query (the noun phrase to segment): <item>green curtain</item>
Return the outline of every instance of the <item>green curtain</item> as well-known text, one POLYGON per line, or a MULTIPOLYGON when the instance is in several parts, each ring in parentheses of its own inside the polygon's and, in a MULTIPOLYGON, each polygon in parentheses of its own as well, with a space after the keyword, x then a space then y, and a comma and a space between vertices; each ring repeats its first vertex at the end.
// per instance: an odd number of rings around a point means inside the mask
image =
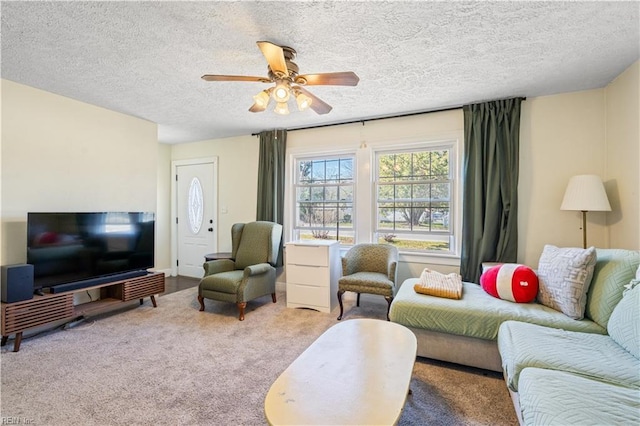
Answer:
POLYGON ((479 283, 482 262, 495 262, 512 263, 517 261, 518 230, 517 228, 519 149, 520 111, 523 98, 513 98, 468 105, 463 106, 465 141, 463 189, 463 219, 461 256, 461 276, 464 281, 479 283))
MULTIPOLYGON (((259 135, 260 143, 260 149, 258 171, 258 188, 256 220, 263 221, 269 221, 283 224, 284 214, 285 166, 285 154, 287 133, 285 129, 281 130, 262 131, 259 135)), ((281 240, 277 265, 282 266, 283 258, 282 253, 283 245, 283 241, 281 240)))

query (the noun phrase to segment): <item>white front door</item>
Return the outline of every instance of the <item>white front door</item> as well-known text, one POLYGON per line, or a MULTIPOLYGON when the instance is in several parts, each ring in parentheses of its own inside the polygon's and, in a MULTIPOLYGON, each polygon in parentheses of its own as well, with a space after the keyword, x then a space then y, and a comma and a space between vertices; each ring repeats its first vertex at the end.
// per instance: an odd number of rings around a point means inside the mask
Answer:
POLYGON ((199 278, 203 277, 204 271, 202 265, 205 260, 205 254, 217 252, 217 225, 216 221, 217 203, 216 185, 217 169, 216 160, 208 162, 176 165, 176 186, 177 256, 177 275, 199 278))

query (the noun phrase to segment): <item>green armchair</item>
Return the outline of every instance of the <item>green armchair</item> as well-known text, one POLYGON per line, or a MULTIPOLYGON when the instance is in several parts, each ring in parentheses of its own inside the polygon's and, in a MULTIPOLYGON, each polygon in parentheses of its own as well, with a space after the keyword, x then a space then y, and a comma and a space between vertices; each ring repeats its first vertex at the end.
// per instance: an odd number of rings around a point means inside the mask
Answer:
POLYGON ((282 233, 282 225, 276 223, 263 221, 257 221, 245 224, 239 223, 232 225, 232 259, 225 259, 209 261, 204 263, 205 275, 199 283, 198 292, 198 300, 200 304, 200 311, 205 311, 204 298, 208 299, 236 303, 239 311, 239 320, 243 321, 247 301, 266 295, 271 294, 273 303, 277 303, 275 289, 276 273, 275 266, 277 261, 282 233))
POLYGON ((398 259, 398 252, 395 246, 388 244, 357 244, 350 249, 342 259, 342 266, 343 276, 339 279, 337 296, 340 308, 340 314, 337 319, 341 321, 343 314, 342 296, 346 291, 357 292, 357 307, 360 303, 360 293, 383 295, 387 302, 387 320, 389 320, 389 309, 395 293, 396 272, 398 259))

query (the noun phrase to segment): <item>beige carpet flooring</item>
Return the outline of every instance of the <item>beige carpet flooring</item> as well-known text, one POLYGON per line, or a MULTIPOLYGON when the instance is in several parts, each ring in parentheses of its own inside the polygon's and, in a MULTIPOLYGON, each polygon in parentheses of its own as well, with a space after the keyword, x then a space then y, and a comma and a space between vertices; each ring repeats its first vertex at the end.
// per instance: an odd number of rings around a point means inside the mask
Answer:
MULTIPOLYGON (((245 321, 237 321, 235 305, 206 300, 206 312, 198 312, 195 287, 158 298, 157 309, 146 299, 144 305, 89 319, 71 328, 42 333, 24 340, 20 352, 12 352, 12 341, 1 350, 1 419, 11 418, 36 425, 266 425, 263 408, 264 399, 271 384, 286 367, 325 330, 336 323, 337 310, 329 314, 303 309, 286 309, 285 294, 280 291, 278 303, 272 304, 269 296, 249 303, 245 321)), ((411 385, 412 393, 408 397, 399 425, 517 425, 517 419, 504 383, 500 374, 417 358, 411 385)), ((363 295, 360 308, 355 307, 355 297, 346 297, 344 321, 363 317, 384 319, 386 302, 369 299, 363 295)))

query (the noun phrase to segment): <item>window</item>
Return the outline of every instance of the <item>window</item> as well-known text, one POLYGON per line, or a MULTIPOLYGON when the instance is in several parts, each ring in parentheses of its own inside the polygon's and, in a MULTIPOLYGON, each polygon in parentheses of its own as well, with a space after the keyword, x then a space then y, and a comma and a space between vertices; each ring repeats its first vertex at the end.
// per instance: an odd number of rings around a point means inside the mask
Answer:
POLYGON ((353 208, 355 177, 355 156, 349 156, 301 158, 295 159, 295 178, 294 182, 295 200, 295 206, 294 239, 337 239, 343 244, 354 244, 354 215, 353 208))
POLYGON ((459 256, 461 216, 459 210, 461 206, 459 172, 461 134, 452 132, 442 137, 387 140, 378 139, 348 150, 337 142, 329 142, 319 150, 316 146, 299 146, 289 151, 289 163, 286 222, 290 226, 285 237, 289 240, 322 239, 339 240, 344 249, 354 244, 374 242, 394 244, 402 254, 404 261, 420 263, 426 261, 445 265, 455 265, 459 256))
POLYGON ((452 252, 453 239, 452 224, 451 220, 453 175, 450 163, 452 156, 452 146, 426 148, 403 151, 380 151, 376 153, 376 206, 374 230, 374 241, 392 243, 402 251, 452 252))

